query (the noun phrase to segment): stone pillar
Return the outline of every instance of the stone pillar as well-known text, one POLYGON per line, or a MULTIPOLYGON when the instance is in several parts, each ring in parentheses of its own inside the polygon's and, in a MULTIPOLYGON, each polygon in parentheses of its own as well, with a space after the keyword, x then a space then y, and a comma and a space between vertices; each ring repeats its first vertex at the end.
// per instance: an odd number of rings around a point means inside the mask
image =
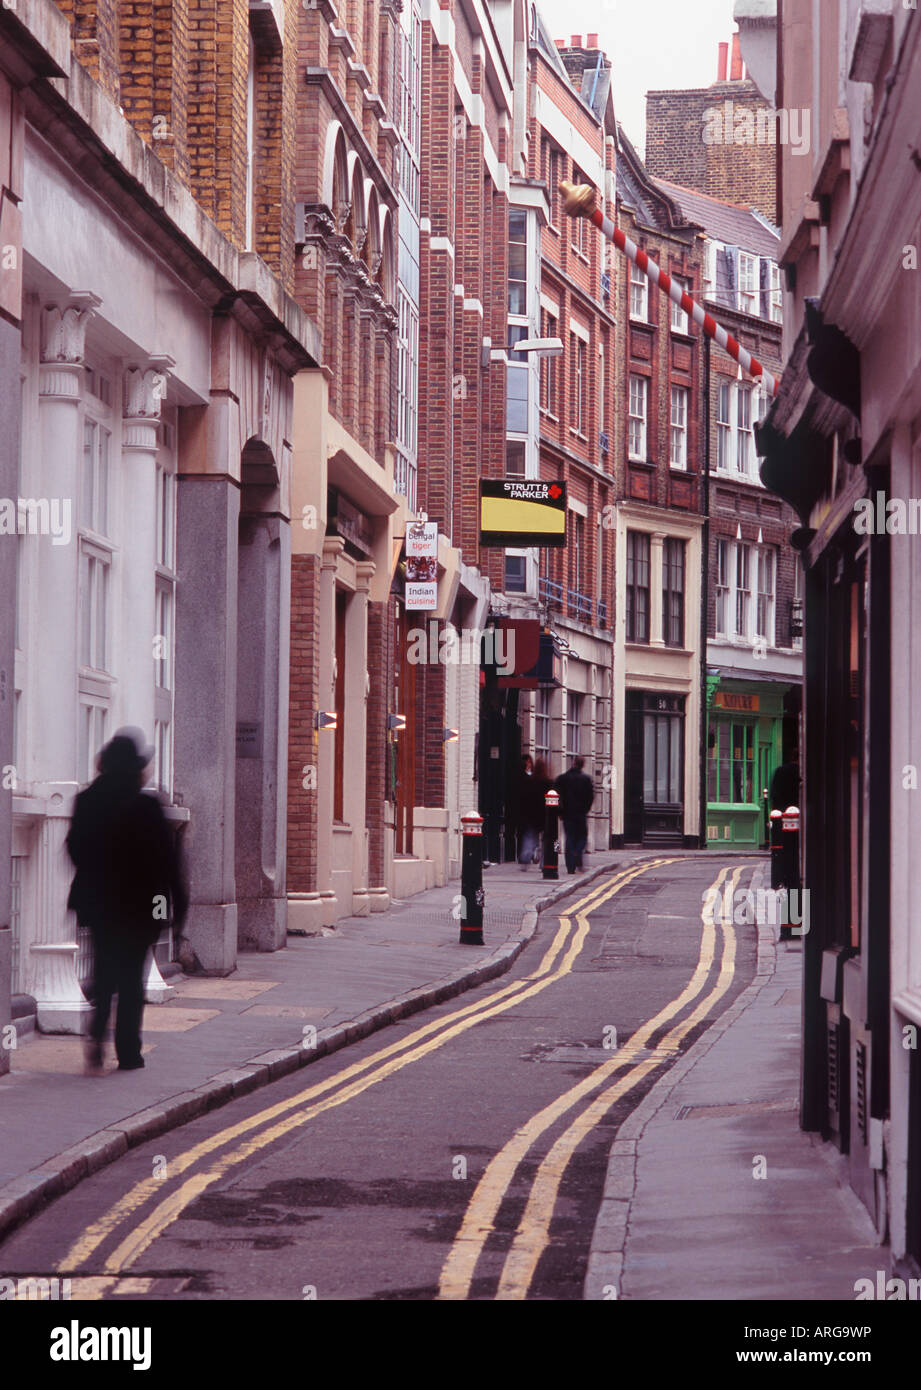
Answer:
POLYGON ((156 459, 161 401, 166 378, 157 370, 141 367, 127 370, 124 376, 124 414, 122 439, 123 511, 123 534, 130 539, 130 550, 121 569, 121 594, 123 625, 119 645, 123 658, 120 668, 121 704, 125 723, 140 727, 151 742, 154 734, 154 657, 156 578, 156 459))
MULTIPOLYGON (((179 476, 177 500, 177 563, 175 729, 175 800, 190 809, 190 823, 184 842, 190 880, 190 906, 185 932, 200 968, 210 974, 228 974, 235 966, 237 947, 237 910, 235 898, 235 785, 239 487, 225 474, 188 474, 179 476)), ((225 402, 214 401, 208 411, 221 411, 225 402)), ((214 421, 215 432, 220 434, 220 421, 214 421)))
POLYGON ((79 464, 82 457, 78 407, 82 396, 86 329, 100 299, 90 294, 78 294, 42 309, 39 388, 40 454, 32 480, 35 496, 59 500, 62 517, 70 515, 69 544, 54 544, 49 537, 37 537, 33 543, 42 547, 30 606, 46 637, 34 647, 30 720, 29 777, 40 812, 22 896, 20 958, 25 992, 35 997, 40 1030, 79 1034, 88 1024, 89 1009, 75 973, 78 948, 76 921, 65 906, 73 871, 64 846, 78 781, 74 696, 77 680, 79 615, 79 546, 76 538, 79 464))
POLYGON ((650 535, 650 647, 664 647, 662 606, 663 600, 663 556, 665 533, 656 533, 650 535))
POLYGON ((368 599, 370 586, 376 567, 372 562, 357 562, 356 567, 356 590, 347 607, 345 640, 347 667, 345 687, 346 761, 344 773, 346 816, 352 827, 352 903, 348 910, 354 915, 367 915, 370 910, 367 814, 368 795, 366 757, 369 680, 368 663, 368 599))
MULTIPOLYGON (((337 917, 335 891, 330 887, 333 857, 332 836, 335 743, 333 732, 321 730, 318 739, 318 815, 317 822, 318 884, 322 906, 324 925, 331 925, 337 917)), ((319 710, 332 711, 335 707, 335 581, 338 559, 345 545, 341 537, 327 537, 323 544, 320 579, 319 618, 320 645, 319 650, 319 710)))
POLYGON ((29 889, 28 940, 21 943, 21 968, 24 979, 24 992, 36 1000, 38 1029, 51 1033, 80 1034, 88 1028, 90 1009, 77 980, 76 963, 78 948, 76 918, 65 910, 66 894, 73 872, 64 844, 68 830, 77 783, 40 784, 34 790, 45 799, 44 813, 39 822, 29 867, 28 885, 29 889))
POLYGON ((269 951, 281 948, 286 940, 287 915, 285 891, 285 818, 288 663, 290 592, 290 528, 288 522, 275 515, 246 515, 241 522, 238 611, 241 636, 237 682, 236 814, 236 885, 240 949, 269 951))
POLYGON ((369 830, 368 839, 368 897, 370 911, 386 911, 390 905, 390 894, 386 884, 385 859, 385 809, 389 792, 385 751, 385 729, 388 689, 392 658, 389 639, 387 603, 370 601, 367 610, 368 671, 384 673, 384 679, 370 678, 366 714, 366 792, 369 830))

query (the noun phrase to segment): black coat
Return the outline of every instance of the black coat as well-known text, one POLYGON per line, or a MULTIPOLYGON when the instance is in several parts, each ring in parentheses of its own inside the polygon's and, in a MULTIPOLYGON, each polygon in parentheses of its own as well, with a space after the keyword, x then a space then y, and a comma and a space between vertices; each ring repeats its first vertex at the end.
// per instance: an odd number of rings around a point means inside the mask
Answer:
POLYGON ((556 787, 560 795, 560 814, 563 821, 586 817, 594 799, 594 788, 591 778, 583 772, 572 768, 557 779, 556 787))
POLYGON ((187 911, 188 899, 173 838, 158 797, 138 790, 137 782, 103 774, 77 796, 66 846, 76 870, 66 906, 75 912, 80 925, 130 933, 153 943, 169 919, 180 927, 187 911))

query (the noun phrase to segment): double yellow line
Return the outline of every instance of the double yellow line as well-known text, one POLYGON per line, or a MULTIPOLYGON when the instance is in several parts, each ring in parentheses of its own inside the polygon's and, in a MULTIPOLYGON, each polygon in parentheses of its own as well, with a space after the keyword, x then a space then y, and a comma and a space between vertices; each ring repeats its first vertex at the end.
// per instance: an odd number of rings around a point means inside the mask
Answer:
MULTIPOLYGON (((439 1299, 467 1299, 477 1263, 495 1226, 496 1217, 518 1167, 535 1142, 565 1114, 618 1071, 631 1070, 596 1096, 557 1139, 539 1166, 531 1186, 526 1207, 505 1260, 496 1296, 501 1300, 525 1299, 540 1258, 549 1242, 549 1230, 562 1178, 573 1153, 610 1108, 651 1071, 673 1057, 687 1033, 700 1022, 729 987, 734 974, 736 942, 731 923, 724 923, 724 946, 716 983, 689 1015, 660 1042, 653 1056, 630 1066, 657 1031, 695 999, 705 986, 715 956, 716 932, 712 909, 730 869, 723 868, 705 896, 701 945, 697 965, 685 989, 655 1016, 634 1033, 625 1047, 530 1119, 491 1160, 479 1181, 443 1270, 439 1286, 439 1299)), ((733 871, 733 892, 743 870, 733 871)))
MULTIPOLYGON (((625 870, 575 904, 570 914, 560 914, 560 925, 538 968, 530 975, 448 1015, 424 1025, 405 1038, 344 1069, 336 1075, 216 1133, 168 1162, 170 1179, 178 1177, 210 1155, 242 1139, 242 1143, 201 1172, 189 1176, 126 1235, 104 1262, 103 1273, 116 1275, 133 1265, 148 1247, 183 1213, 187 1206, 231 1169, 322 1113, 348 1101, 413 1062, 427 1056, 464 1031, 531 998, 569 974, 589 932, 588 915, 639 875, 680 861, 668 858, 649 861, 625 870), (579 924, 573 933, 571 917, 579 924)), ((141 1209, 163 1191, 163 1179, 149 1178, 136 1184, 76 1240, 58 1267, 60 1272, 74 1272, 141 1209)))

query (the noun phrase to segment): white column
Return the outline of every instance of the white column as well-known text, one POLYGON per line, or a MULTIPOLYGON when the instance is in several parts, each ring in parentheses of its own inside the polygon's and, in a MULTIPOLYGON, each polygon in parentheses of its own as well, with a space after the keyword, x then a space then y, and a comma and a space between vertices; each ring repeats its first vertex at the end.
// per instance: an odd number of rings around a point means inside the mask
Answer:
POLYGON ((47 536, 35 539, 40 551, 30 612, 42 639, 31 644, 28 698, 31 704, 28 774, 36 801, 43 805, 26 878, 21 915, 21 965, 25 990, 37 1000, 39 1029, 78 1034, 87 1022, 89 1007, 78 984, 76 922, 65 906, 73 871, 64 846, 77 785, 77 705, 79 550, 76 534, 82 448, 79 407, 82 396, 86 328, 100 300, 92 294, 78 294, 43 308, 39 394, 41 460, 35 474, 41 496, 69 508, 71 525, 68 544, 53 544, 47 536))
POLYGON ((663 635, 663 546, 666 534, 657 532, 650 535, 650 646, 661 647, 665 645, 663 635))
POLYGON ((78 948, 76 918, 65 910, 66 896, 73 871, 64 846, 77 787, 76 783, 49 783, 34 788, 45 802, 44 814, 39 823, 29 869, 28 883, 31 890, 27 913, 23 912, 23 939, 21 949, 21 969, 24 981, 24 991, 36 999, 38 1028, 45 1032, 79 1034, 86 1030, 90 1009, 77 980, 76 963, 78 948))
POLYGON ((129 368, 124 375, 124 413, 122 437, 123 512, 122 533, 126 542, 122 556, 120 592, 121 598, 119 678, 121 723, 140 727, 149 741, 153 742, 155 665, 154 661, 156 538, 156 458, 161 400, 165 383, 163 373, 151 368, 129 368))
MULTIPOLYGON (((323 925, 332 925, 338 915, 335 892, 331 886, 332 856, 332 827, 334 780, 335 734, 330 730, 321 730, 318 739, 317 885, 322 900, 323 925)), ((321 564, 319 605, 318 706, 321 711, 332 711, 335 707, 335 677, 336 591, 335 582, 338 559, 345 545, 341 537, 329 537, 324 540, 321 564)), ((352 905, 346 904, 345 911, 350 913, 352 905)))

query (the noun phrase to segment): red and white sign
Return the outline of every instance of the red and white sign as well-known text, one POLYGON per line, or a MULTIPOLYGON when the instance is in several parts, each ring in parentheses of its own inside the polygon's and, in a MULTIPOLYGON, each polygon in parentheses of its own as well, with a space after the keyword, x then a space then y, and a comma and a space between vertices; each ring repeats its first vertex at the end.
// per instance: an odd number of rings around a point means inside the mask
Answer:
POLYGON ((405 606, 407 611, 433 611, 437 609, 437 568, 438 534, 437 523, 417 522, 408 524, 406 536, 406 569, 405 606))

